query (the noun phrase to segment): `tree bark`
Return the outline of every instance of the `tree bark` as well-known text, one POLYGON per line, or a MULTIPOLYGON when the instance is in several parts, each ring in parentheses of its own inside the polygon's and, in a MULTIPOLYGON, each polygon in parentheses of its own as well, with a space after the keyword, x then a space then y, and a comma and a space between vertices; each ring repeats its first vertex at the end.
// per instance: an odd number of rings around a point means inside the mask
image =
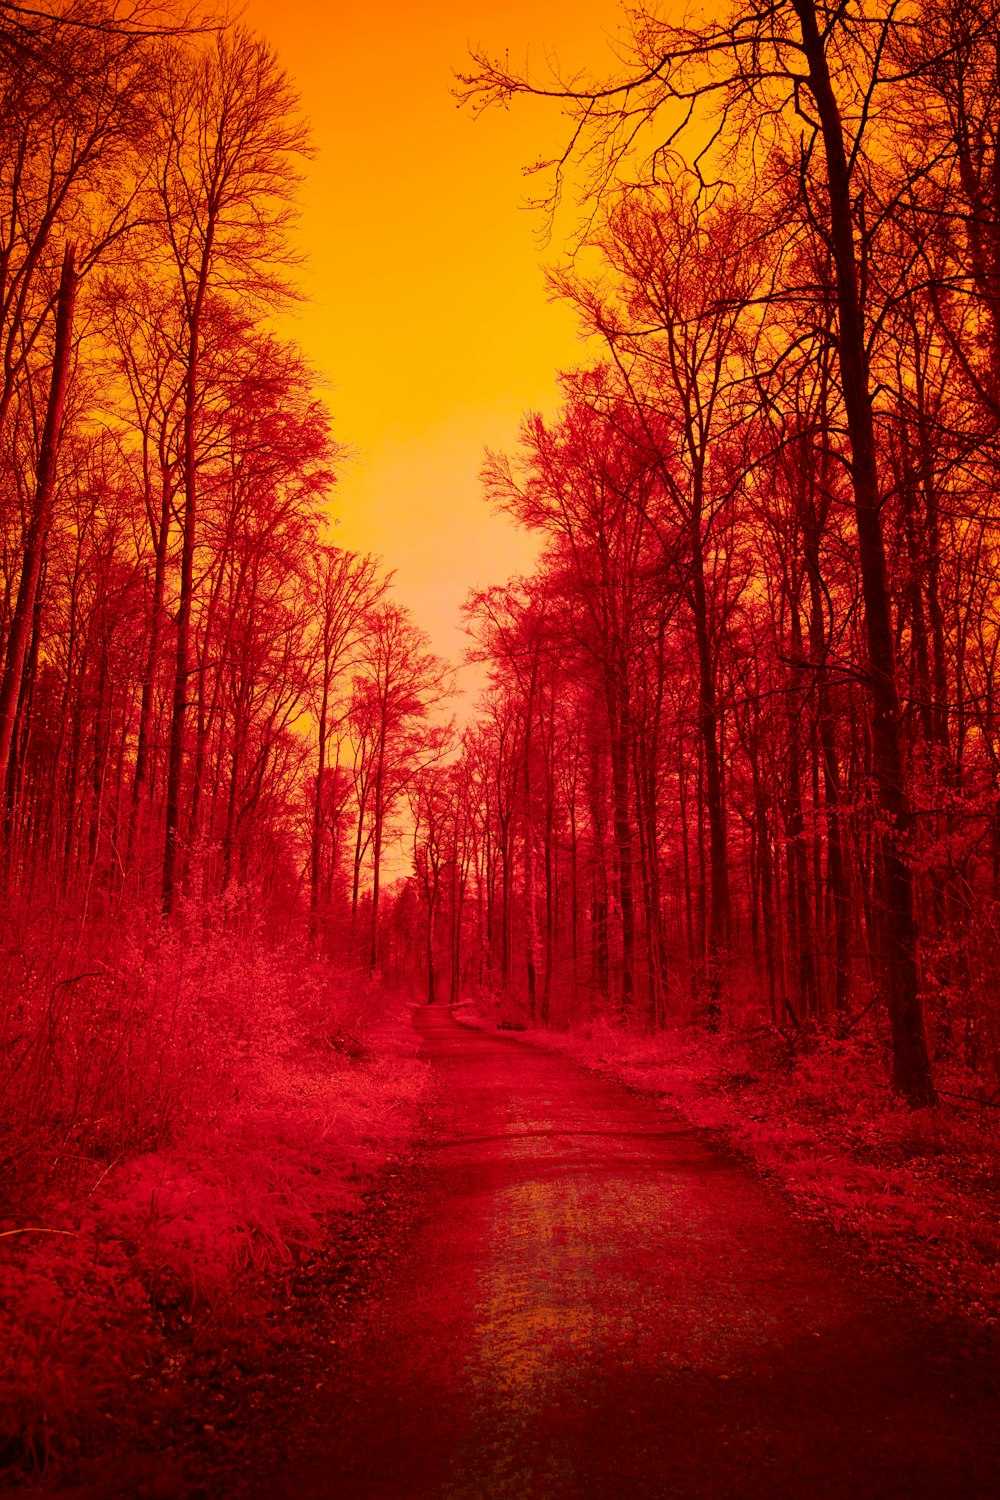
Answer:
POLYGON ((130 856, 134 849, 143 797, 149 778, 150 745, 157 669, 163 626, 166 569, 169 540, 171 488, 168 474, 162 473, 161 478, 160 524, 155 546, 153 591, 151 600, 150 631, 142 684, 136 757, 131 796, 127 850, 130 856))
POLYGON ((609 721, 609 735, 611 764, 613 825, 616 869, 622 933, 622 962, 620 1012, 622 1020, 630 1020, 633 1011, 635 994, 635 906, 633 884, 633 847, 629 800, 629 730, 626 720, 628 711, 620 683, 613 681, 606 684, 609 721))
POLYGON ((721 1017, 724 959, 729 918, 729 891, 722 781, 718 736, 718 711, 704 571, 701 501, 698 497, 693 511, 692 598, 699 684, 698 719, 704 770, 704 796, 709 828, 709 891, 706 954, 706 1015, 711 1026, 717 1024, 721 1017))
POLYGON ((30 634, 43 554, 53 512, 58 453, 71 364, 74 316, 78 278, 76 268, 74 243, 65 246, 56 309, 55 345, 46 414, 37 462, 35 495, 26 531, 22 567, 0 686, 0 788, 6 784, 16 714, 25 656, 30 634))
POLYGON ((852 457, 851 474, 856 507, 859 562, 861 569, 872 706, 873 769, 881 806, 888 826, 882 840, 883 900, 886 915, 887 997, 893 1048, 894 1085, 914 1106, 932 1103, 934 1093, 919 986, 918 936, 912 871, 909 863, 910 807, 900 732, 900 707, 883 534, 869 368, 860 297, 850 191, 850 178, 841 119, 818 26, 814 0, 792 0, 800 22, 810 88, 819 116, 827 169, 831 241, 836 271, 840 374, 852 457))
POLYGON ((197 531, 198 492, 198 457, 196 449, 196 434, 201 356, 202 321, 214 245, 214 224, 210 223, 202 252, 198 279, 188 315, 188 342, 184 389, 183 448, 184 509, 177 625, 176 661, 170 724, 166 794, 166 816, 162 892, 163 911, 169 915, 174 907, 177 893, 181 798, 190 656, 191 619, 194 587, 194 560, 197 531))

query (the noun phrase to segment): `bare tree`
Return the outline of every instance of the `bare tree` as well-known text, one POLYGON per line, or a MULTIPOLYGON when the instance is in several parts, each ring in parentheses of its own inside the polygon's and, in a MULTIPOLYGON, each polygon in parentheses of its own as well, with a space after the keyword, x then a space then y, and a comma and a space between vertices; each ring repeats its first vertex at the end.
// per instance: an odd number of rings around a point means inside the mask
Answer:
POLYGON ((285 273, 290 260, 286 235, 297 178, 295 162, 307 153, 307 137, 294 92, 266 43, 239 29, 219 34, 210 46, 195 49, 172 42, 164 60, 164 103, 155 170, 165 258, 176 278, 184 312, 184 371, 181 463, 183 480, 182 545, 176 619, 176 659, 168 759, 163 887, 164 907, 170 911, 176 894, 191 653, 191 627, 195 556, 198 537, 199 424, 205 322, 213 297, 242 297, 261 310, 277 305, 291 296, 285 273))
POLYGON ((784 0, 765 5, 755 2, 723 17, 677 27, 642 6, 633 13, 633 56, 622 75, 604 84, 543 87, 480 55, 478 73, 462 80, 467 95, 483 102, 505 101, 519 94, 540 94, 559 100, 574 118, 573 138, 556 173, 555 197, 560 193, 564 163, 576 152, 589 164, 591 190, 607 188, 638 141, 654 139, 647 159, 656 174, 688 125, 708 128, 691 162, 704 178, 723 151, 753 181, 770 142, 793 141, 801 166, 802 188, 828 239, 835 272, 838 364, 849 439, 872 712, 874 771, 886 828, 881 841, 882 899, 886 912, 887 983, 896 1087, 916 1106, 934 1099, 920 991, 917 918, 909 853, 911 810, 903 748, 893 620, 890 606, 870 373, 852 180, 865 151, 865 134, 877 92, 893 85, 885 54, 896 24, 896 6, 889 2, 854 12, 817 6, 814 0, 784 0))
POLYGON ((317 756, 310 843, 310 921, 312 936, 316 937, 320 902, 323 833, 327 814, 325 807, 329 741, 348 712, 350 675, 356 665, 374 609, 382 602, 391 578, 380 571, 377 559, 325 544, 317 553, 309 579, 310 600, 314 620, 316 663, 314 681, 317 716, 316 750, 317 756))

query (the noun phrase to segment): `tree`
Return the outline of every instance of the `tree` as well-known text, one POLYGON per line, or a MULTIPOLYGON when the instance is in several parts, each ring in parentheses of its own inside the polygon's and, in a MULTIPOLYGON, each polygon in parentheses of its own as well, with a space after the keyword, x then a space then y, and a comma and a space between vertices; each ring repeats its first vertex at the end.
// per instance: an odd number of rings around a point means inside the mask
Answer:
POLYGON ((39 448, 34 498, 26 531, 18 592, 10 627, 0 688, 0 787, 6 783, 11 743, 29 633, 34 612, 44 546, 50 525, 55 492, 56 470, 72 355, 73 323, 77 283, 75 248, 71 243, 65 249, 60 284, 51 377, 43 432, 39 448))
POLYGON ((209 47, 196 49, 172 43, 166 53, 162 126, 157 141, 155 173, 164 255, 180 294, 184 320, 181 466, 183 498, 181 559, 176 621, 176 656, 168 758, 163 886, 164 907, 169 911, 175 900, 191 655, 191 625, 199 501, 199 427, 205 323, 214 297, 243 298, 259 309, 277 306, 292 294, 282 273, 289 263, 286 235, 296 178, 295 161, 307 153, 307 133, 297 114, 297 98, 267 44, 241 29, 220 32, 209 47))
POLYGON ((311 607, 314 621, 316 665, 312 679, 317 715, 317 765, 310 841, 310 925, 315 939, 319 912, 323 837, 330 810, 325 806, 329 741, 341 725, 350 706, 344 690, 358 661, 372 612, 383 600, 391 578, 379 572, 377 559, 326 545, 317 551, 309 580, 311 607))
POLYGON ((432 764, 421 768, 410 784, 408 794, 412 820, 412 841, 414 869, 423 895, 426 912, 425 950, 426 960, 426 998, 429 1005, 437 1001, 437 921, 447 866, 458 857, 453 841, 449 848, 449 832, 453 835, 455 818, 453 768, 439 764, 432 764))
POLYGON ((369 972, 378 972, 381 874, 387 824, 406 788, 422 766, 439 759, 447 747, 449 728, 428 723, 432 710, 442 703, 449 689, 444 664, 427 649, 427 637, 413 623, 404 607, 394 603, 383 603, 370 612, 367 630, 360 649, 352 702, 350 734, 357 748, 358 780, 358 830, 356 872, 362 850, 370 845, 372 878, 368 955, 369 972))
POLYGON ((920 992, 917 919, 909 851, 911 816, 883 529, 867 333, 862 296, 852 177, 863 154, 874 95, 892 84, 884 57, 895 28, 896 6, 867 7, 857 15, 840 9, 820 16, 815 0, 781 0, 776 4, 735 7, 724 19, 677 27, 642 7, 633 14, 633 59, 623 75, 607 84, 546 90, 481 56, 479 73, 464 80, 468 93, 485 101, 505 101, 521 93, 547 94, 562 101, 576 120, 574 140, 592 165, 591 188, 604 187, 620 167, 626 147, 645 129, 666 131, 650 154, 656 171, 685 127, 704 118, 703 104, 714 107, 708 145, 701 144, 692 159, 703 180, 712 147, 718 146, 752 179, 759 174, 761 157, 776 140, 796 139, 802 190, 828 241, 835 272, 838 370, 845 411, 864 610, 875 776, 885 828, 880 840, 882 901, 886 912, 887 999, 892 1031, 895 1084, 914 1106, 932 1102, 933 1090, 920 992), (837 90, 854 106, 860 96, 860 108, 847 116, 837 90))

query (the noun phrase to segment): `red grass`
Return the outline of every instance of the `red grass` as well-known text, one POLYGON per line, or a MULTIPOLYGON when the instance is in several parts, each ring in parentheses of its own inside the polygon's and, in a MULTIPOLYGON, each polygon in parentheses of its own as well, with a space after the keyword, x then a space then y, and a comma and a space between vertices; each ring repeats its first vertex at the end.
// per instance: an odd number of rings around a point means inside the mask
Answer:
POLYGON ((165 1358, 168 1328, 206 1315, 233 1317, 262 1293, 267 1273, 307 1255, 335 1214, 351 1209, 366 1178, 412 1130, 427 1078, 410 1034, 376 986, 306 959, 296 944, 270 944, 245 915, 238 923, 190 926, 178 936, 151 926, 88 932, 85 947, 25 922, 7 953, 7 991, 21 1030, 6 1037, 0 1074, 0 1284, 0 1436, 9 1462, 40 1466, 91 1441, 140 1372, 165 1358))

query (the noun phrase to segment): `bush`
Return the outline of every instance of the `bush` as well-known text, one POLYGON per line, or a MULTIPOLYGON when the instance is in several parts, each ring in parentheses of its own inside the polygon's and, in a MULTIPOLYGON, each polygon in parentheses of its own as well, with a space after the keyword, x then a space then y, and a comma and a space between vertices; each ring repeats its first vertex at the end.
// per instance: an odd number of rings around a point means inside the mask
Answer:
POLYGON ((38 1464, 84 1440, 131 1374, 162 1351, 164 1332, 209 1307, 239 1317, 241 1297, 255 1277, 307 1254, 335 1215, 351 1209, 365 1177, 412 1127, 427 1073, 377 985, 309 955, 294 937, 271 940, 244 897, 218 904, 207 917, 184 911, 176 926, 124 911, 86 924, 66 908, 55 919, 24 910, 9 919, 0 965, 6 1003, 0 1031, 0 1403, 5 1413, 0 1436, 11 1458, 38 1464))

